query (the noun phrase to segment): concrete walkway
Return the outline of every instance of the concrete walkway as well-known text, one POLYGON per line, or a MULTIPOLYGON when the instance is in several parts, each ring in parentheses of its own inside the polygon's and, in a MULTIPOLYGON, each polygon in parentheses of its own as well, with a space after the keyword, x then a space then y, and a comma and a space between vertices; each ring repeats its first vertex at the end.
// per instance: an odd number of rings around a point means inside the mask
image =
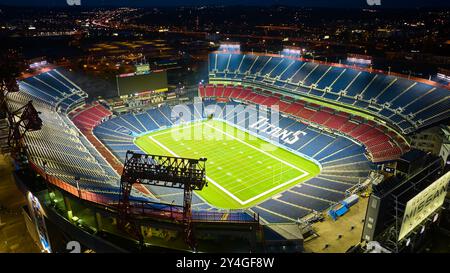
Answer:
MULTIPOLYGON (((361 238, 363 223, 369 198, 361 198, 360 196, 359 202, 350 208, 350 210, 343 216, 337 219, 337 221, 333 221, 330 216, 326 215, 325 220, 311 225, 316 235, 304 239, 304 250, 308 253, 344 253, 351 247, 359 243, 361 238)), ((282 236, 287 239, 297 239, 302 237, 300 229, 296 223, 289 223, 285 224, 273 224, 269 227, 282 236)))
POLYGON ((361 238, 364 223, 363 222, 365 216, 368 203, 368 198, 361 198, 360 196, 359 202, 350 208, 346 214, 334 221, 327 214, 325 222, 314 223, 313 227, 314 231, 320 236, 304 243, 305 250, 308 252, 321 253, 344 253, 351 247, 359 243, 361 238), (340 234, 342 238, 338 238, 340 234))
POLYGON ((17 188, 14 180, 12 174, 13 169, 9 157, 0 154, 0 253, 38 253, 40 250, 29 234, 22 213, 22 206, 26 205, 26 198, 17 188))

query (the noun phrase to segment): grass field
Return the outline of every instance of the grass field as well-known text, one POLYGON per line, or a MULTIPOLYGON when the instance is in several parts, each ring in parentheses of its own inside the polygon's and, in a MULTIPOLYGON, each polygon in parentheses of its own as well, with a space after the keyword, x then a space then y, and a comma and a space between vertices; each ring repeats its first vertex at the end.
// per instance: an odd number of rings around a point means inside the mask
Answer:
POLYGON ((154 132, 135 138, 135 144, 146 153, 177 156, 192 158, 207 157, 206 168, 208 186, 198 193, 209 204, 219 208, 233 209, 250 207, 318 174, 321 169, 313 162, 263 140, 255 137, 228 124, 217 120, 211 120, 191 123, 154 132))

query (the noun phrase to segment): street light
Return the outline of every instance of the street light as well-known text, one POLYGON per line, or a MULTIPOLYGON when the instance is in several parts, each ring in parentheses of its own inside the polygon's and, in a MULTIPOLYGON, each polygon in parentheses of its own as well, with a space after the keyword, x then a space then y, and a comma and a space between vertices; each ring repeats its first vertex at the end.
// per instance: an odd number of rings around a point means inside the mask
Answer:
POLYGON ((47 177, 46 167, 47 165, 47 161, 43 161, 43 170, 45 175, 45 179, 48 180, 47 177))
POLYGON ((48 163, 47 161, 43 161, 43 169, 45 176, 45 181, 47 186, 48 196, 51 203, 54 203, 52 202, 52 198, 50 184, 48 177, 48 174, 46 168, 48 163))
POLYGON ((79 186, 79 182, 80 178, 79 176, 75 176, 76 185, 78 193, 78 196, 80 199, 81 195, 81 191, 79 186))

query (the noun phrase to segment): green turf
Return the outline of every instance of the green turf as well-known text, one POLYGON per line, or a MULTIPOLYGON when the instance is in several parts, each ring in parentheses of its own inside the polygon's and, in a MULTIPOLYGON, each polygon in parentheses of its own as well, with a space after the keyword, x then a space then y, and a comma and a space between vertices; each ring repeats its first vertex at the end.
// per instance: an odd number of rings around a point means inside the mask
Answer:
POLYGON ((250 207, 318 174, 321 169, 313 162, 251 135, 223 122, 215 120, 196 122, 151 133, 135 138, 135 144, 146 153, 177 156, 192 158, 198 158, 203 157, 207 158, 206 167, 208 186, 198 193, 202 198, 215 207, 230 209, 250 207))

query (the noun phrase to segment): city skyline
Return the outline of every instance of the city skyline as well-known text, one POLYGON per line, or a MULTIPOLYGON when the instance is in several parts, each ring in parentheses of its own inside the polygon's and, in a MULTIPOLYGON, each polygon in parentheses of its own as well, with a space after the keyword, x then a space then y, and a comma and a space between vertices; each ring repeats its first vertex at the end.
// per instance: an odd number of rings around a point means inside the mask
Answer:
POLYGON ((392 8, 409 8, 432 7, 450 7, 450 2, 446 2, 437 0, 401 0, 397 1, 377 0, 342 0, 338 1, 324 0, 245 0, 247 1, 231 0, 226 1, 220 0, 169 0, 165 1, 157 0, 42 0, 38 1, 30 0, 23 0, 19 1, 9 0, 0 0, 0 5, 15 6, 40 6, 44 7, 57 6, 67 6, 80 4, 82 6, 122 6, 145 7, 163 7, 186 6, 200 6, 207 5, 215 6, 222 5, 227 6, 238 5, 261 6, 280 5, 304 7, 319 7, 342 8, 362 8, 369 7, 392 8))

